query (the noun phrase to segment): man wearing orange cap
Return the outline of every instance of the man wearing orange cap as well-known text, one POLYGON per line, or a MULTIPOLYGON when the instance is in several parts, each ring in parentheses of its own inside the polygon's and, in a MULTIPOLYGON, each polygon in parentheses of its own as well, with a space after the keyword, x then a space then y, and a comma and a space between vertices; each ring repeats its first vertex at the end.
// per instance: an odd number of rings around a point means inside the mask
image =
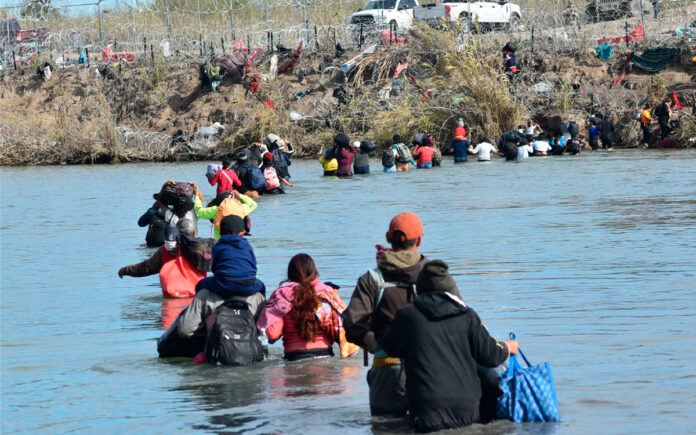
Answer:
POLYGON ((378 344, 379 340, 398 310, 415 299, 416 293, 415 284, 419 273, 427 259, 418 252, 423 236, 423 229, 419 217, 412 213, 400 213, 391 220, 386 237, 392 249, 384 252, 378 261, 378 267, 365 273, 358 279, 357 284, 348 306, 342 315, 347 340, 359 345, 374 355, 373 365, 368 374, 370 406, 372 415, 405 415, 408 408, 406 396, 404 367, 399 359, 388 357, 378 344))

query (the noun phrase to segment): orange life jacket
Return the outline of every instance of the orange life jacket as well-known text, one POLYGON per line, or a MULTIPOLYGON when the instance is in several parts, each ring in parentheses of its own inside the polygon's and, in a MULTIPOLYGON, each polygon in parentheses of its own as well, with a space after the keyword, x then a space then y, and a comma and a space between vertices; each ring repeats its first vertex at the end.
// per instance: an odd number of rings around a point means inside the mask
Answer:
POLYGON ((160 282, 164 298, 186 298, 195 296, 195 285, 202 279, 206 277, 206 272, 200 272, 192 266, 188 260, 182 254, 180 248, 178 248, 178 255, 174 258, 163 248, 163 264, 160 273, 160 282))

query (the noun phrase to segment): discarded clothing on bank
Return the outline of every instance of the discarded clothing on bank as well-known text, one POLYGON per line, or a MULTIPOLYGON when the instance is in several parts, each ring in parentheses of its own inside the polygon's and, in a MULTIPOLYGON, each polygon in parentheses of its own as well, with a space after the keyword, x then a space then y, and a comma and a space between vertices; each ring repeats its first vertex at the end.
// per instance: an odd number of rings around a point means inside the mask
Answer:
POLYGON ((105 62, 115 62, 123 60, 130 62, 134 61, 135 59, 134 53, 130 52, 120 52, 114 53, 112 48, 106 47, 102 49, 102 60, 105 62))
POLYGON ((613 46, 609 45, 598 45, 595 50, 598 57, 604 60, 610 60, 613 50, 613 46))
POLYGON ((375 52, 376 48, 376 44, 372 44, 365 50, 348 61, 341 66, 340 69, 343 74, 346 74, 352 70, 356 66, 358 62, 366 56, 375 52))
POLYGON ((632 28, 628 37, 624 35, 625 36, 609 37, 610 38, 605 37, 597 40, 597 44, 602 45, 614 45, 619 44, 628 40, 628 42, 642 42, 644 38, 643 27, 639 25, 632 28))
POLYGON ((242 51, 236 51, 231 54, 224 55, 220 62, 220 66, 226 71, 226 75, 232 79, 232 82, 237 84, 242 82, 245 77, 245 66, 247 62, 247 55, 242 51))
POLYGON ((199 128, 193 135, 193 140, 190 145, 192 149, 199 149, 210 146, 214 145, 212 140, 213 136, 218 135, 221 130, 224 130, 225 127, 218 122, 217 122, 209 126, 199 128))
POLYGON ((658 72, 664 70, 670 65, 674 65, 676 56, 681 52, 680 48, 674 47, 659 47, 657 48, 646 48, 643 53, 639 55, 635 53, 633 54, 632 61, 634 65, 648 72, 658 72))
MULTIPOLYGON (((283 66, 278 69, 278 75, 282 74, 291 70, 296 66, 299 60, 303 53, 303 41, 300 41, 299 45, 297 49, 291 52, 291 56, 289 60, 283 66)), ((286 54, 289 50, 289 49, 279 46, 278 45, 277 49, 284 49, 286 54)))

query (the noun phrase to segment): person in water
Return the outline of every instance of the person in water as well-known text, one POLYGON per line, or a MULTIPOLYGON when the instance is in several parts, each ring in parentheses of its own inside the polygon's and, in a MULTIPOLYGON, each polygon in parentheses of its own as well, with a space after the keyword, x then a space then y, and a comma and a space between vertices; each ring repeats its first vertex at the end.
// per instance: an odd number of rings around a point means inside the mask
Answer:
POLYGON ((153 253, 151 257, 139 263, 119 268, 118 275, 121 279, 124 276, 141 277, 159 274, 162 291, 164 296, 173 298, 188 297, 193 297, 195 293, 195 287, 198 281, 206 276, 207 272, 210 268, 210 262, 201 261, 201 258, 211 258, 211 251, 214 241, 210 239, 203 239, 197 238, 193 224, 189 219, 180 219, 174 227, 168 227, 165 231, 165 243, 153 253))
POLYGON ((483 137, 480 143, 475 146, 477 147, 469 146, 469 153, 477 155, 477 161, 491 161, 491 152, 500 155, 497 149, 490 141, 487 137, 483 137))
POLYGON ((457 127, 454 138, 451 144, 450 151, 454 156, 455 163, 462 163, 468 161, 467 152, 471 146, 470 142, 466 139, 464 127, 457 127))
POLYGON ((319 160, 322 165, 323 169, 323 176, 336 176, 338 169, 338 160, 329 156, 333 153, 333 146, 327 149, 320 157, 319 160))
POLYGON ((336 289, 320 281, 318 272, 311 256, 303 253, 294 256, 289 262, 286 281, 272 293, 257 322, 257 329, 265 333, 271 344, 282 337, 283 341, 285 359, 291 361, 303 359, 333 356, 332 343, 338 343, 341 348, 342 357, 357 353, 359 347, 346 343, 340 315, 347 307, 337 293, 336 289))
POLYGON ((433 162, 434 151, 429 137, 425 135, 420 142, 417 147, 412 156, 417 159, 417 168, 420 169, 433 168, 433 162))
POLYGON ((222 168, 217 171, 213 177, 208 177, 208 180, 211 186, 217 186, 217 195, 225 191, 230 191, 242 186, 242 182, 235 171, 231 169, 231 161, 229 157, 224 157, 222 160, 222 168))
MULTIPOLYGON (((166 223, 164 220, 164 216, 158 202, 155 202, 153 206, 146 211, 138 220, 138 227, 148 227, 146 235, 146 243, 148 247, 156 247, 161 246, 164 242, 166 223)), ((155 199, 157 196, 155 193, 155 199)))
POLYGON ((248 157, 248 152, 245 150, 241 150, 236 157, 236 162, 231 168, 237 175, 242 185, 237 189, 241 194, 245 194, 250 198, 258 198, 259 194, 251 185, 249 174, 248 157))
POLYGON ((186 356, 192 358, 204 350, 206 335, 206 320, 210 314, 227 300, 234 298, 247 304, 256 321, 265 303, 265 284, 256 278, 257 270, 256 258, 252 247, 244 237, 245 229, 244 221, 238 216, 230 215, 221 220, 220 229, 222 236, 212 249, 212 271, 215 276, 201 279, 196 286, 196 294, 190 305, 183 310, 158 341, 158 352, 161 357, 186 356))
POLYGON ((387 144, 387 147, 383 151, 382 158, 383 172, 397 172, 396 159, 398 155, 396 144, 403 142, 399 135, 394 135, 392 140, 392 144, 387 144))
MULTIPOLYGON (((166 225, 174 228, 179 220, 185 218, 191 220, 197 233, 198 218, 193 209, 179 209, 173 206, 170 210, 169 206, 160 200, 162 193, 168 185, 175 184, 175 180, 169 180, 163 184, 159 194, 156 195, 156 199, 164 218, 166 225)), ((189 184, 196 185, 191 180, 189 184)), ((201 196, 201 202, 202 200, 202 194, 201 196)))
POLYGON ((336 159, 338 163, 337 177, 349 178, 353 176, 352 164, 357 151, 352 145, 348 136, 344 133, 340 133, 335 136, 331 154, 327 157, 336 159))
POLYGON ((223 192, 204 207, 201 202, 203 197, 197 185, 193 183, 196 194, 194 198, 194 211, 197 217, 203 219, 209 219, 213 224, 214 238, 218 240, 221 236, 220 224, 221 218, 227 215, 226 213, 218 220, 218 211, 223 201, 231 198, 231 201, 234 202, 234 207, 225 207, 226 210, 230 210, 229 213, 236 213, 240 218, 245 219, 248 225, 248 215, 254 211, 257 207, 257 203, 248 196, 235 191, 229 192, 223 192))
POLYGON ((278 174, 274 165, 274 160, 272 152, 266 152, 263 157, 263 163, 261 168, 265 181, 265 189, 264 194, 285 194, 284 190, 281 186, 281 182, 290 187, 294 187, 294 185, 278 174))
POLYGON ((374 354, 373 365, 367 375, 370 407, 372 415, 405 415, 408 408, 405 389, 406 378, 403 365, 399 359, 390 357, 382 350, 378 343, 387 327, 398 310, 414 300, 416 278, 427 259, 417 251, 423 240, 423 229, 419 217, 412 213, 400 213, 391 220, 386 237, 392 248, 383 252, 378 261, 377 268, 369 271, 359 278, 347 309, 342 313, 347 339, 374 354))
MULTIPOLYGON (((426 262, 418 276, 416 286, 418 295, 413 302, 400 309, 384 333, 380 343, 387 355, 403 359, 406 369, 406 386, 410 424, 417 432, 428 432, 466 426, 479 421, 482 395, 482 380, 478 377, 479 367, 493 368, 503 363, 510 355, 518 352, 518 344, 516 340, 496 341, 488 332, 475 311, 463 302, 456 285, 449 273, 447 264, 440 260, 426 262)), ((492 400, 485 396, 484 401, 496 405, 497 395, 492 393, 492 400)), ((491 410, 486 410, 487 416, 491 415, 491 410)), ((495 409, 494 405, 492 411, 494 417, 495 409)), ((497 381, 494 386, 497 390, 497 381)))
POLYGON ((357 151, 354 159, 353 166, 353 170, 355 174, 370 174, 369 157, 370 151, 366 149, 361 149, 361 141, 354 141, 353 146, 357 151))

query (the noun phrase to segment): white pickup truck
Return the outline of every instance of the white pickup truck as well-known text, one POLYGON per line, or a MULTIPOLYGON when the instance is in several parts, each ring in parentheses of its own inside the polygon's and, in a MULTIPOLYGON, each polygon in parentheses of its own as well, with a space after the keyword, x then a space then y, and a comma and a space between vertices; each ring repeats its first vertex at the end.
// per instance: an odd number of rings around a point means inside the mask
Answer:
POLYGON ((413 20, 413 8, 419 5, 417 0, 370 0, 364 8, 353 14, 348 19, 348 24, 353 27, 362 25, 368 27, 387 27, 391 26, 395 29, 408 29, 412 26, 413 20))
POLYGON ((498 28, 508 28, 519 29, 521 25, 521 11, 519 5, 511 3, 507 0, 447 0, 438 4, 430 4, 418 6, 413 9, 413 16, 415 20, 426 21, 434 25, 443 19, 451 21, 459 21, 463 31, 469 31, 474 22, 478 23, 481 30, 492 30, 498 28))

